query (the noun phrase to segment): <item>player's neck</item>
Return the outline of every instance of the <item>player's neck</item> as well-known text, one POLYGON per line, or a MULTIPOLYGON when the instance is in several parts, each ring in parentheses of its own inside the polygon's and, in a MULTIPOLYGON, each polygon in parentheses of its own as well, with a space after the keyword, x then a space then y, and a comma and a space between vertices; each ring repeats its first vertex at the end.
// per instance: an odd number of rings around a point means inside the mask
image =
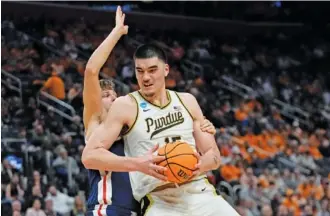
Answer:
POLYGON ((169 100, 170 100, 167 93, 167 91, 164 87, 164 89, 154 95, 155 96, 150 97, 146 97, 147 101, 151 103, 160 107, 162 107, 166 105, 167 103, 168 105, 169 100))

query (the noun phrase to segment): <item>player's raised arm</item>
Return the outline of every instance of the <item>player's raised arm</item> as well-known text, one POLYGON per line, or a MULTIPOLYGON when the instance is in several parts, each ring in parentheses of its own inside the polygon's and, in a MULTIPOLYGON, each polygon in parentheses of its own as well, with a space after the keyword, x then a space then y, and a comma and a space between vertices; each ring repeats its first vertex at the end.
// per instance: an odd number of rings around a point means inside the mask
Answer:
POLYGON ((85 71, 83 96, 84 108, 83 120, 86 130, 90 120, 93 115, 100 115, 102 111, 101 96, 101 88, 99 82, 99 72, 102 67, 106 61, 114 47, 117 43, 121 36, 127 34, 128 30, 128 26, 124 25, 125 16, 122 12, 119 6, 116 13, 116 26, 107 37, 101 44, 93 53, 87 63, 85 71))
POLYGON ((196 146, 198 150, 202 155, 200 159, 200 163, 198 164, 199 172, 203 173, 204 172, 218 168, 220 165, 220 153, 218 148, 213 134, 208 133, 201 130, 201 125, 204 121, 204 117, 201 109, 196 99, 193 95, 186 93, 179 93, 182 100, 186 105, 190 112, 194 118, 194 137, 196 142, 196 146))
POLYGON ((158 148, 151 149, 147 155, 137 158, 117 156, 109 151, 108 150, 116 140, 125 124, 129 126, 133 125, 135 117, 138 111, 136 105, 128 95, 123 97, 119 97, 112 105, 109 111, 106 119, 91 135, 84 149, 82 156, 82 162, 87 169, 104 170, 109 171, 122 172, 139 171, 159 179, 166 181, 166 177, 159 173, 167 170, 165 168, 154 164, 165 159, 165 157, 152 155, 158 148))

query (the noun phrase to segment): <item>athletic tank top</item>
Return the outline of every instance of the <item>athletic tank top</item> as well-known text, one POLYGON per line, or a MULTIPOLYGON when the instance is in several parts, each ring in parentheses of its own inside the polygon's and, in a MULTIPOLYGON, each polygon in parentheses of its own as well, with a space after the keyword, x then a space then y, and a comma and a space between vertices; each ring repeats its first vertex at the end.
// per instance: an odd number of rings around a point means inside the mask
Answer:
MULTIPOLYGON (((89 195, 87 202, 88 209, 91 210, 102 208, 106 208, 107 205, 111 205, 118 206, 131 210, 133 212, 140 212, 140 205, 134 198, 132 194, 132 190, 128 173, 124 172, 107 172, 95 170, 88 170, 88 175, 90 188, 89 195)), ((115 154, 119 156, 125 156, 124 151, 124 144, 122 140, 118 140, 111 146, 110 151, 115 154)))
MULTIPOLYGON (((157 143, 160 145, 160 148, 169 142, 172 142, 179 139, 188 142, 195 149, 195 141, 193 135, 193 118, 181 100, 176 92, 167 90, 167 95, 169 102, 166 106, 160 107, 147 102, 138 91, 131 93, 130 96, 133 97, 137 104, 138 108, 138 113, 135 121, 129 132, 124 137, 125 146, 124 146, 126 155, 132 157, 137 157, 146 155, 149 150, 157 143)), ((165 183, 157 179, 139 172, 130 172, 130 179, 135 199, 139 201, 146 195, 154 189, 165 183)))

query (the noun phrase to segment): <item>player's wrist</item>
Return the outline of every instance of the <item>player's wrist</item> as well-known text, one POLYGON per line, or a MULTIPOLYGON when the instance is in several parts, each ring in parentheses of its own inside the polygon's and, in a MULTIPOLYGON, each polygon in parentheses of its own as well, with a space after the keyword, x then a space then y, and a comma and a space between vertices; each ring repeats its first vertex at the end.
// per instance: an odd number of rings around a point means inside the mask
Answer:
POLYGON ((112 32, 120 37, 124 35, 124 31, 123 27, 121 27, 115 26, 112 31, 114 31, 112 32))
POLYGON ((209 155, 203 155, 202 157, 201 155, 200 161, 201 159, 200 173, 205 173, 211 170, 213 170, 213 165, 212 165, 210 160, 209 159, 209 155))
POLYGON ((138 161, 136 160, 139 158, 125 157, 125 160, 126 166, 129 172, 135 171, 139 171, 138 161))

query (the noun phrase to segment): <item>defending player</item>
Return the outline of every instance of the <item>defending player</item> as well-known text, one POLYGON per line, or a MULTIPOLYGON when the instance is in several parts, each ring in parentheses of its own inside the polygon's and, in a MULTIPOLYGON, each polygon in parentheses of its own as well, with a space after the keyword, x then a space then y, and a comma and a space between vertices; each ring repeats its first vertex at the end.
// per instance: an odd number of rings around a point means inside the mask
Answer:
MULTIPOLYGON (((85 74, 83 98, 84 102, 84 116, 83 116, 87 140, 104 119, 112 103, 117 98, 112 80, 98 80, 99 72, 115 45, 123 34, 127 34, 127 26, 124 25, 124 17, 119 6, 116 13, 116 26, 110 34, 104 41, 95 51, 87 63, 85 74)), ((87 202, 88 208, 87 216, 91 215, 110 215, 114 216, 118 215, 125 216, 129 216, 136 215, 140 209, 140 205, 133 197, 130 183, 128 173, 122 172, 109 172, 112 170, 102 171, 94 169, 95 170, 88 170, 89 174, 90 188, 90 194, 87 202)), ((111 146, 110 151, 114 154, 120 156, 124 156, 124 147, 122 141, 118 140, 111 146)), ((205 120, 202 129, 214 134, 215 130, 213 126, 209 121, 205 120)), ((160 158, 150 156, 152 162, 156 162, 160 158)))
MULTIPOLYGON (((116 93, 114 90, 114 83, 110 80, 99 80, 99 72, 114 47, 122 35, 127 35, 128 27, 124 25, 124 16, 119 6, 116 13, 116 25, 114 29, 98 48, 94 52, 90 58, 86 66, 84 81, 84 89, 83 93, 84 109, 83 118, 85 129, 85 139, 88 140, 91 134, 100 124, 105 118, 107 113, 112 103, 117 97, 116 93)), ((137 215, 140 209, 139 203, 133 197, 128 173, 116 172, 112 172, 101 170, 95 170, 89 169, 88 172, 90 188, 89 196, 87 202, 88 211, 87 216, 121 215, 126 216, 137 215)), ((119 156, 124 156, 123 144, 122 140, 117 140, 110 149, 111 152, 119 156)))

